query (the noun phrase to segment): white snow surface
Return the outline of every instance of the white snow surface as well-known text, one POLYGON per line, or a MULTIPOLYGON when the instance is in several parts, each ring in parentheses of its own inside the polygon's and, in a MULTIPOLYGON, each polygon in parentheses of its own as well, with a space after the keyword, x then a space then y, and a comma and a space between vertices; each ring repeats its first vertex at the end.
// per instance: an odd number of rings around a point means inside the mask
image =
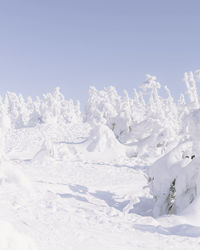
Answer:
POLYGON ((72 124, 65 127, 45 124, 31 128, 14 129, 7 136, 5 142, 5 157, 2 158, 0 168, 0 250, 95 250, 170 249, 195 250, 200 248, 200 222, 193 220, 186 216, 167 215, 157 218, 153 218, 153 199, 148 186, 148 179, 147 174, 149 167, 155 160, 150 158, 129 158, 124 154, 114 154, 114 142, 118 151, 120 147, 125 147, 113 138, 104 126, 96 128, 98 132, 93 147, 91 141, 94 135, 94 131, 91 132, 87 124, 81 123, 76 125, 72 124), (106 154, 108 140, 112 145, 108 154, 106 154), (101 141, 101 132, 105 134, 101 141))
POLYGON ((200 97, 197 84, 200 80, 200 70, 184 73, 184 79, 187 90, 186 95, 182 94, 176 103, 165 85, 165 98, 159 95, 160 84, 154 76, 147 75, 145 82, 141 86, 141 91, 134 90, 131 98, 125 90, 123 96, 118 95, 116 89, 111 86, 98 91, 94 86, 89 89, 89 95, 85 110, 81 111, 79 102, 67 101, 57 87, 54 92, 38 97, 34 100, 29 96, 26 101, 21 95, 8 92, 4 98, 0 97, 0 250, 147 250, 200 250, 200 97))

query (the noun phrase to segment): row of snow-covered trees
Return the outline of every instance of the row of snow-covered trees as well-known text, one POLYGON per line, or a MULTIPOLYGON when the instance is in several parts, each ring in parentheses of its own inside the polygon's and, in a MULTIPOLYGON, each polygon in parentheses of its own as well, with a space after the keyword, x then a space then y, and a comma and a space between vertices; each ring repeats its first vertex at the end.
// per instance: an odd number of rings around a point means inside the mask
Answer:
POLYGON ((66 100, 57 87, 53 93, 44 94, 42 98, 37 97, 34 101, 30 96, 25 100, 21 94, 17 95, 14 93, 8 92, 3 99, 0 95, 0 113, 1 123, 15 128, 28 127, 32 127, 40 123, 50 123, 54 122, 59 123, 74 123, 82 121, 90 123, 92 127, 97 124, 103 124, 107 126, 112 130, 119 141, 126 144, 140 141, 145 143, 148 139, 157 143, 157 146, 165 145, 173 138, 178 135, 183 128, 182 122, 185 116, 195 109, 200 107, 200 99, 197 91, 196 82, 200 82, 200 69, 195 72, 184 73, 184 79, 187 89, 187 104, 182 93, 178 101, 174 101, 169 89, 165 86, 166 98, 161 97, 158 92, 161 87, 155 76, 147 75, 144 83, 140 87, 140 91, 134 90, 130 97, 125 90, 123 96, 119 95, 114 87, 109 87, 102 90, 98 90, 94 87, 90 87, 88 100, 84 112, 81 112, 79 102, 75 103, 71 100, 66 100))
POLYGON ((27 127, 32 127, 43 124, 89 123, 91 127, 90 143, 87 147, 88 151, 92 152, 94 148, 98 150, 104 150, 105 146, 112 149, 126 152, 126 157, 140 157, 149 156, 160 159, 150 168, 149 175, 149 180, 151 188, 155 201, 154 214, 157 215, 168 213, 173 213, 181 211, 200 196, 200 116, 200 96, 198 92, 197 83, 200 82, 200 70, 183 74, 186 87, 186 94, 181 94, 179 100, 175 101, 172 96, 169 90, 165 85, 166 97, 162 97, 158 94, 161 86, 154 76, 147 75, 145 81, 140 87, 139 91, 135 89, 130 96, 125 90, 123 96, 119 95, 114 87, 109 87, 102 90, 98 90, 94 87, 90 87, 88 101, 84 111, 81 111, 79 102, 75 103, 71 100, 66 100, 57 87, 53 93, 46 94, 41 98, 37 97, 33 100, 30 96, 25 100, 22 95, 18 95, 8 92, 4 98, 0 97, 0 126, 1 138, 0 149, 3 148, 4 140, 6 134, 9 129, 17 129, 27 127))
POLYGON ((153 212, 154 216, 159 216, 163 214, 176 213, 192 214, 197 213, 199 217, 200 201, 200 95, 198 91, 197 83, 200 83, 200 70, 183 74, 186 87, 186 95, 181 94, 178 101, 174 101, 168 88, 165 85, 166 97, 164 98, 159 95, 160 85, 153 76, 147 75, 145 82, 141 86, 141 91, 134 90, 133 97, 129 97, 125 90, 123 97, 119 96, 115 88, 111 87, 98 91, 94 87, 89 89, 89 97, 85 112, 86 119, 93 127, 99 124, 103 124, 111 129, 119 141, 127 146, 135 147, 135 152, 131 156, 136 156, 143 157, 146 155, 159 159, 149 168, 149 183, 151 191, 155 201, 153 212))
POLYGON ((154 216, 171 213, 180 213, 192 206, 192 210, 198 213, 200 206, 200 96, 198 92, 197 83, 200 82, 200 70, 183 74, 186 87, 186 95, 181 94, 178 101, 174 101, 169 89, 165 86, 166 98, 161 97, 159 94, 160 84, 156 81, 156 77, 148 75, 139 92, 134 89, 132 99, 125 90, 123 97, 120 97, 113 86, 99 91, 92 87, 89 91, 89 97, 86 109, 86 120, 93 126, 99 124, 103 124, 109 127, 114 133, 117 139, 122 143, 131 147, 135 147, 135 152, 128 156, 137 156, 142 157, 146 155, 159 158, 149 169, 149 182, 151 191, 155 201, 153 212, 154 216))
POLYGON ((199 108, 199 98, 197 91, 196 82, 200 82, 200 72, 198 69, 195 73, 190 72, 183 75, 187 90, 186 103, 184 94, 181 94, 178 101, 174 101, 169 89, 165 85, 166 98, 164 98, 159 95, 159 90, 161 86, 154 76, 147 75, 144 83, 140 86, 142 90, 138 91, 134 88, 132 97, 131 98, 125 90, 123 96, 119 96, 115 88, 113 87, 109 87, 99 91, 92 86, 89 90, 89 96, 85 113, 85 120, 93 126, 96 124, 104 124, 110 128, 114 133, 116 137, 121 143, 138 146, 140 154, 150 153, 156 150, 161 153, 165 151, 168 146, 181 135, 184 129, 185 131, 185 120, 188 114, 193 110, 199 108))
POLYGON ((62 123, 77 122, 81 120, 80 102, 75 103, 71 100, 65 100, 64 96, 60 92, 59 88, 56 88, 53 93, 50 93, 43 95, 43 98, 36 97, 35 101, 29 96, 26 101, 21 94, 18 95, 9 91, 4 98, 0 97, 0 111, 1 127, 9 127, 16 128, 31 127, 35 126, 40 123, 62 123))
POLYGON ((0 97, 0 127, 4 126, 16 128, 28 127, 32 127, 40 123, 68 123, 87 122, 92 126, 99 124, 107 125, 114 133, 116 137, 121 143, 128 144, 140 144, 141 151, 145 151, 146 146, 161 148, 162 152, 184 128, 183 122, 185 118, 191 111, 200 107, 200 99, 197 92, 196 82, 200 82, 200 69, 193 73, 191 72, 184 74, 184 80, 186 84, 187 92, 187 104, 182 93, 178 101, 174 101, 169 90, 165 85, 166 97, 164 98, 159 95, 159 90, 161 86, 154 76, 147 75, 145 81, 140 87, 140 91, 134 90, 130 97, 125 90, 123 96, 119 95, 114 87, 109 87, 99 91, 94 87, 90 87, 88 100, 84 112, 81 112, 79 102, 75 103, 71 100, 66 100, 57 87, 53 93, 44 94, 42 98, 37 97, 34 101, 30 96, 25 100, 21 94, 17 95, 8 91, 4 98, 0 97))

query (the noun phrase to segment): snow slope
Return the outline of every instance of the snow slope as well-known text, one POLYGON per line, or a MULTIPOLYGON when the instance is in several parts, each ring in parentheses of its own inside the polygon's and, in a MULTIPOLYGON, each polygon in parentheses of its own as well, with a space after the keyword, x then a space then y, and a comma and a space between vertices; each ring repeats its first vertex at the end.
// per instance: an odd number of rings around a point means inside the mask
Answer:
MULTIPOLYGON (((95 133, 90 131, 87 124, 80 123, 63 126, 44 124, 31 128, 14 129, 7 134, 4 145, 5 155, 0 162, 0 250, 114 250, 168 249, 195 250, 200 249, 200 222, 193 220, 186 216, 165 215, 158 218, 153 218, 153 199, 148 186, 148 168, 156 160, 147 156, 130 158, 125 154, 114 154, 115 142, 114 138, 107 133, 101 142, 101 133, 106 128, 97 128, 98 132, 94 146, 90 144, 95 133), (112 142, 112 149, 107 153, 107 140, 112 142)), ((121 146, 117 140, 116 145, 118 151, 121 146)))

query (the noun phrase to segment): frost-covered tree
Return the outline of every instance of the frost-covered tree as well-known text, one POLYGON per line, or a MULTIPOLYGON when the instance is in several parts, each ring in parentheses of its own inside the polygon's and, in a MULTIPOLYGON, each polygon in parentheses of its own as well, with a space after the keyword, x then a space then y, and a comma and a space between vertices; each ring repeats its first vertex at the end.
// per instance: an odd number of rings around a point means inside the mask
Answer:
MULTIPOLYGON (((196 82, 199 78, 199 70, 194 73, 185 73, 184 78, 186 84, 189 103, 186 102, 184 96, 182 95, 176 107, 177 111, 175 116, 178 121, 179 127, 177 135, 177 140, 172 149, 166 154, 154 163, 152 167, 150 167, 149 174, 149 180, 151 189, 155 202, 154 210, 153 211, 155 216, 171 213, 179 213, 188 207, 191 206, 195 207, 200 201, 200 157, 200 120, 199 97, 196 82)), ((170 124, 168 124, 169 128, 170 124)))
POLYGON ((199 100, 197 92, 196 82, 195 77, 198 81, 198 76, 199 74, 197 70, 195 75, 194 76, 193 72, 188 72, 190 73, 186 72, 184 74, 184 80, 187 88, 187 92, 190 102, 191 108, 195 108, 193 109, 199 108, 199 100))
POLYGON ((43 95, 43 98, 36 97, 34 101, 30 96, 25 100, 21 94, 18 95, 8 91, 4 98, 1 98, 1 106, 5 113, 6 111, 11 123, 11 127, 16 128, 29 127, 33 127, 38 124, 45 123, 63 123, 82 122, 82 114, 80 108, 80 102, 75 103, 71 100, 66 100, 58 88, 57 87, 53 93, 48 93, 43 95))
POLYGON ((177 104, 174 101, 169 89, 165 87, 167 94, 167 98, 163 98, 160 96, 158 91, 161 87, 160 83, 156 81, 156 77, 147 74, 145 82, 141 86, 142 91, 138 92, 135 88, 133 91, 133 97, 130 97, 125 90, 123 96, 119 96, 115 88, 111 86, 100 91, 93 87, 89 88, 89 95, 85 113, 85 120, 93 126, 93 124, 105 124, 113 131, 117 139, 123 144, 132 143, 138 148, 138 154, 142 155, 148 151, 153 153, 156 152, 159 154, 164 152, 173 141, 179 132, 180 123, 177 104))

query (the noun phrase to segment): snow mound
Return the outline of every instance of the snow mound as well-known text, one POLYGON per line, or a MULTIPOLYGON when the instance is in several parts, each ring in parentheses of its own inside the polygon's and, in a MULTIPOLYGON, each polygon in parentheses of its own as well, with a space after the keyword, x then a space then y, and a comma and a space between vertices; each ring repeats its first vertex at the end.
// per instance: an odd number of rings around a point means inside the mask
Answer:
POLYGON ((73 157, 73 155, 67 144, 61 143, 55 143, 49 140, 46 141, 45 140, 40 149, 35 155, 33 159, 33 161, 44 162, 49 159, 59 160, 63 160, 72 159, 73 157))
POLYGON ((30 237, 27 236, 17 231, 10 223, 2 221, 0 221, 0 249, 3 250, 36 250, 38 249, 35 244, 30 237))
POLYGON ((125 155, 125 148, 116 138, 112 130, 111 129, 104 125, 99 125, 95 127, 91 130, 91 132, 89 138, 87 142, 88 143, 87 150, 90 152, 111 152, 115 154, 125 155))
POLYGON ((30 181, 26 175, 20 170, 18 165, 15 165, 8 162, 2 162, 0 166, 0 184, 2 184, 5 182, 13 184, 21 188, 22 188, 22 190, 28 193, 31 193, 33 190, 33 188, 30 181))

